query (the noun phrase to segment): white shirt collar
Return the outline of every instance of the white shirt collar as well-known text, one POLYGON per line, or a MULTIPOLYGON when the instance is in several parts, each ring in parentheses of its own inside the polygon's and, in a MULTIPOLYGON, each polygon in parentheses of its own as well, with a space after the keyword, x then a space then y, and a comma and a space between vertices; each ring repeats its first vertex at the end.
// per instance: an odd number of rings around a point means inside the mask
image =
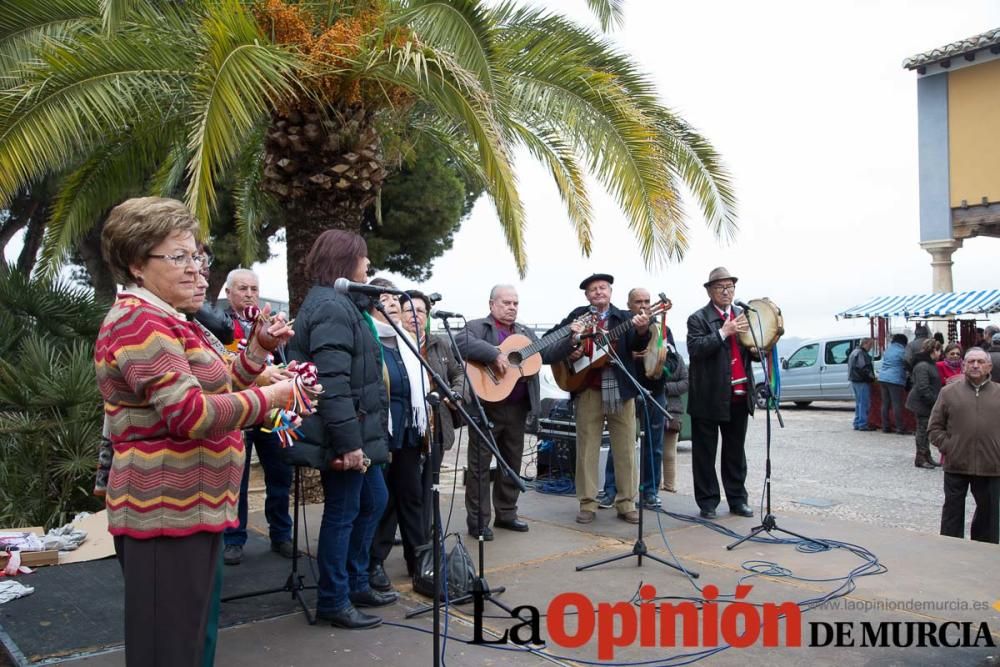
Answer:
POLYGON ((134 296, 155 306, 175 317, 187 320, 186 315, 182 313, 146 288, 132 284, 125 286, 125 289, 121 292, 122 294, 134 296))

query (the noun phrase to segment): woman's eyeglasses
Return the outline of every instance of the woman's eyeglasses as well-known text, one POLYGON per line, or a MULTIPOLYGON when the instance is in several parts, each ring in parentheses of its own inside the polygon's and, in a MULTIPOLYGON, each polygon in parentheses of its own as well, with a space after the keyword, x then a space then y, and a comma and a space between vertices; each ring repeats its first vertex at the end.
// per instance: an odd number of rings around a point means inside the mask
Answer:
POLYGON ((162 259, 169 262, 176 267, 181 268, 185 267, 190 263, 194 263, 196 267, 202 269, 210 267, 213 261, 213 256, 205 254, 194 254, 181 253, 176 255, 154 254, 146 255, 150 258, 162 259))

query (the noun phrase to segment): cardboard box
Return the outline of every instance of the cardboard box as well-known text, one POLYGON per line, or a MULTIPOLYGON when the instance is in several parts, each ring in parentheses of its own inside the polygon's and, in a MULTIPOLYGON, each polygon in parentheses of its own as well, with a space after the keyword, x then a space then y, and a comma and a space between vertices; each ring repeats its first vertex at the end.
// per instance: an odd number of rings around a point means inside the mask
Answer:
MULTIPOLYGON (((21 551, 21 564, 28 567, 37 567, 57 564, 59 559, 59 552, 56 550, 47 550, 43 551, 21 551)), ((45 531, 40 527, 30 527, 32 528, 0 529, 0 532, 29 532, 33 533, 37 536, 45 536, 45 531)), ((0 550, 0 569, 6 566, 8 559, 8 555, 6 551, 0 550)))

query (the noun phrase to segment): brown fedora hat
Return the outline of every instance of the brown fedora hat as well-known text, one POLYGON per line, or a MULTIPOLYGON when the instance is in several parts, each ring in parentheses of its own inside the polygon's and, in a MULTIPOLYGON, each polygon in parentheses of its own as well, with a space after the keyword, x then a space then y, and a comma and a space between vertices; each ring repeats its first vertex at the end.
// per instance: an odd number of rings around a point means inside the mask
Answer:
POLYGON ((707 288, 714 283, 724 280, 731 280, 734 284, 738 282, 738 278, 730 274, 730 272, 724 267, 717 267, 711 271, 707 282, 703 286, 707 288))

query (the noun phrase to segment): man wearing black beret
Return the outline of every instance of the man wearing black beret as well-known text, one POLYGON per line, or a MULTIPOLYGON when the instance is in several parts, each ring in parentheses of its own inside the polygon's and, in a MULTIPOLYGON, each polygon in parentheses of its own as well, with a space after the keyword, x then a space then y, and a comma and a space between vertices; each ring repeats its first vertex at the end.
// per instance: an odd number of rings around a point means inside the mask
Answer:
MULTIPOLYGON (((636 428, 634 398, 637 390, 616 366, 608 363, 587 370, 584 384, 580 390, 573 393, 576 427, 576 494, 580 505, 576 521, 583 524, 592 522, 596 516, 600 449, 604 423, 607 419, 617 484, 616 508, 619 518, 629 523, 638 523, 635 499, 638 483, 635 456, 636 428)), ((572 323, 591 312, 598 321, 597 327, 604 332, 630 320, 633 326, 612 345, 620 358, 631 360, 633 351, 643 351, 649 340, 649 317, 644 313, 634 315, 611 304, 613 276, 601 273, 589 276, 579 284, 590 304, 574 309, 555 329, 572 323)), ((571 324, 574 334, 552 348, 549 357, 564 360, 556 363, 572 362, 599 352, 599 345, 593 337, 582 341, 578 335, 584 330, 579 324, 571 324)))

